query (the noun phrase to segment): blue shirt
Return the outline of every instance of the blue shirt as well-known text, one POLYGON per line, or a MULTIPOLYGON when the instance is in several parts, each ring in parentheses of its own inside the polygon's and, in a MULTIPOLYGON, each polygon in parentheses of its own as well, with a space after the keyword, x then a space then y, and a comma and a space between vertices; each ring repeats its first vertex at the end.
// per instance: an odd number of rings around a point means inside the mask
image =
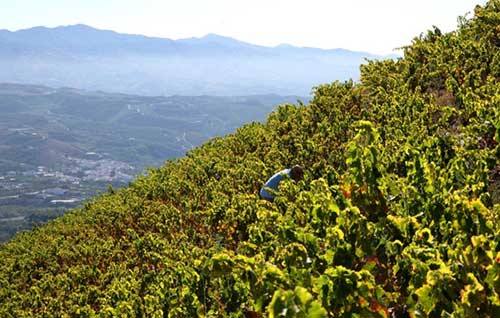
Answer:
POLYGON ((269 188, 275 191, 278 191, 278 188, 279 184, 284 178, 291 177, 291 169, 285 169, 273 175, 263 186, 260 191, 260 194, 261 198, 271 200, 276 196, 266 190, 266 188, 269 188))

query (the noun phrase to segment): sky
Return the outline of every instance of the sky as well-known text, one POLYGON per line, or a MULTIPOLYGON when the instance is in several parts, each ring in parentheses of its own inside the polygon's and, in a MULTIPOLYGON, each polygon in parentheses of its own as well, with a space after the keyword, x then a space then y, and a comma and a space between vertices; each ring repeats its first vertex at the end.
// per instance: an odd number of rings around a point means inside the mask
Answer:
POLYGON ((275 46, 284 43, 304 47, 316 47, 328 49, 339 48, 381 54, 397 53, 394 49, 411 44, 412 39, 435 25, 445 33, 457 28, 457 18, 472 13, 476 5, 484 5, 487 0, 341 0, 183 0, 0 0, 0 28, 12 31, 38 26, 52 27, 82 23, 101 29, 113 30, 122 33, 137 34, 174 39, 203 36, 209 33, 213 33, 260 45, 275 46))

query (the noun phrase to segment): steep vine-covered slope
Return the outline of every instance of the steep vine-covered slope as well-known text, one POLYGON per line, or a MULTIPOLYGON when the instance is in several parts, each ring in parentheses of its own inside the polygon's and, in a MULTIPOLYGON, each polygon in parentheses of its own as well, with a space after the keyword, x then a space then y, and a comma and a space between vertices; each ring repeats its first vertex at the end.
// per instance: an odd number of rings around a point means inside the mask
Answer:
POLYGON ((415 39, 399 61, 371 62, 361 67, 361 83, 347 82, 318 86, 309 105, 283 105, 271 114, 265 124, 248 124, 225 138, 217 138, 135 181, 128 188, 110 192, 39 229, 19 235, 0 247, 0 317, 426 317, 500 317, 500 83, 500 0, 491 0, 483 7, 476 7, 474 17, 461 20, 458 30, 444 35, 437 28, 415 39), (298 163, 305 167, 305 179, 297 183, 285 180, 274 203, 258 199, 258 187, 277 170, 298 163))

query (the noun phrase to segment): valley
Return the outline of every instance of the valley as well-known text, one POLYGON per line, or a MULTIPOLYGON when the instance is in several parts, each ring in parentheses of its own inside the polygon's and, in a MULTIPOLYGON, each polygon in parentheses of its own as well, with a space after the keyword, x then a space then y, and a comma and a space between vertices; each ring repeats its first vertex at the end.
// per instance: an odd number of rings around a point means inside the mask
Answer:
POLYGON ((138 175, 147 173, 147 167, 160 167, 166 160, 183 156, 187 151, 216 136, 223 136, 245 123, 264 120, 277 104, 297 102, 308 98, 296 96, 261 95, 228 97, 214 96, 185 96, 155 97, 105 93, 67 88, 56 89, 37 85, 4 84, 0 84, 0 241, 5 241, 18 231, 27 229, 61 215, 68 209, 79 206, 87 200, 107 190, 111 186, 117 188, 125 186, 138 175))

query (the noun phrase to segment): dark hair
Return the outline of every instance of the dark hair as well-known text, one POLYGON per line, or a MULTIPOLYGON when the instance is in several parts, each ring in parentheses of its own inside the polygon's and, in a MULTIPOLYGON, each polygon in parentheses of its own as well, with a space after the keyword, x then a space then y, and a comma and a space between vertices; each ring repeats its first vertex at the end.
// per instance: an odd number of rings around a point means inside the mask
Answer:
POLYGON ((291 173, 291 178, 297 181, 301 180, 303 177, 303 168, 299 165, 294 165, 291 169, 290 175, 291 173))

